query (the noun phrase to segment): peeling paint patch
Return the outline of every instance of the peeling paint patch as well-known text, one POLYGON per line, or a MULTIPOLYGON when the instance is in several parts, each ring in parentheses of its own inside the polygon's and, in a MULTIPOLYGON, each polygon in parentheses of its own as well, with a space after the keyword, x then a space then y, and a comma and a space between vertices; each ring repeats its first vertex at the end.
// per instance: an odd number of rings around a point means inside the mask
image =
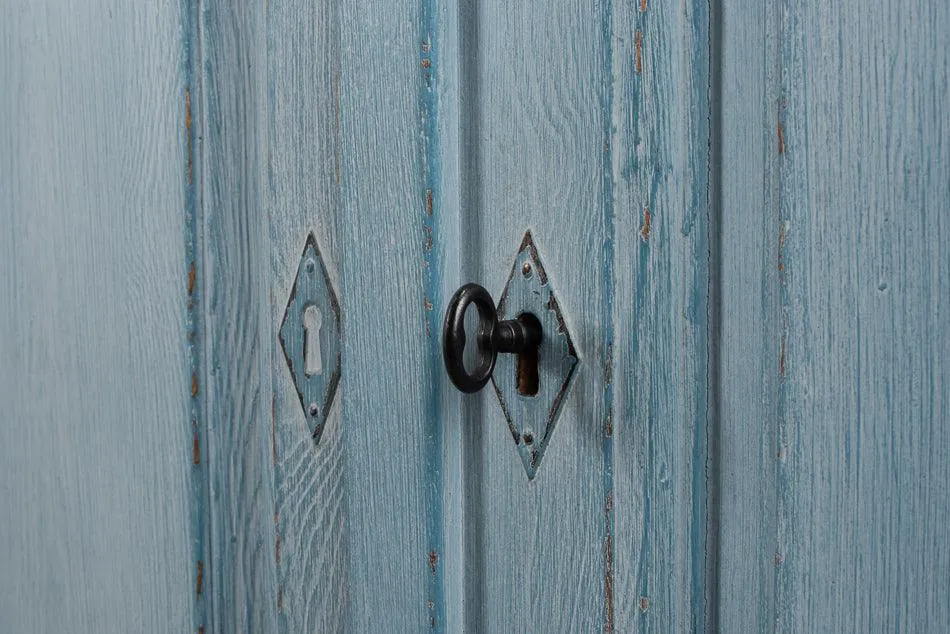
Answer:
POLYGON ((187 162, 188 180, 189 184, 193 182, 192 133, 191 135, 192 125, 192 111, 191 104, 190 89, 185 88, 185 113, 187 152, 187 162))
POLYGON ((639 233, 641 240, 645 242, 649 239, 651 228, 651 213, 649 207, 644 208, 644 216, 642 225, 639 233))
POLYGON ((334 133, 335 137, 334 152, 335 181, 338 186, 341 182, 340 149, 341 145, 340 140, 341 132, 340 119, 340 99, 339 76, 339 71, 335 71, 333 77, 334 105, 334 133))
POLYGON ((647 10, 647 0, 640 0, 640 11, 644 14, 647 10))
POLYGON ((781 224, 778 242, 779 242, 778 255, 778 265, 777 265, 779 272, 784 272, 784 248, 786 241, 788 227, 788 223, 787 221, 781 224))
POLYGON ((199 385, 197 372, 192 375, 191 386, 191 395, 193 398, 197 396, 199 391, 199 385))
POLYGON ((438 554, 434 551, 430 551, 428 554, 428 564, 431 572, 434 576, 436 574, 438 558, 438 554))
POLYGON ((781 155, 785 154, 786 148, 784 137, 784 131, 781 122, 777 122, 777 129, 778 153, 781 155))
POLYGON ((199 559, 197 563, 196 586, 196 590, 197 596, 201 596, 203 588, 203 562, 199 559))
POLYGON ((612 535, 608 533, 605 539, 605 572, 604 583, 605 619, 604 632, 614 632, 613 584, 612 557, 612 535))
POLYGON ((194 261, 192 261, 189 268, 187 280, 187 292, 189 296, 193 296, 194 292, 196 280, 196 265, 194 261))
POLYGON ((277 464, 277 452, 276 429, 277 413, 276 394, 272 394, 271 421, 271 435, 272 463, 275 467, 277 464))
POLYGON ((638 30, 635 35, 635 67, 637 75, 642 73, 642 31, 638 30))
POLYGON ((193 465, 200 465, 200 445, 199 434, 196 428, 193 435, 193 465))
POLYGON ((784 332, 783 334, 781 343, 780 354, 780 376, 785 378, 786 372, 786 338, 784 332))
POLYGON ((650 602, 649 598, 645 596, 641 596, 638 600, 638 606, 641 612, 643 613, 647 612, 650 606, 650 602))

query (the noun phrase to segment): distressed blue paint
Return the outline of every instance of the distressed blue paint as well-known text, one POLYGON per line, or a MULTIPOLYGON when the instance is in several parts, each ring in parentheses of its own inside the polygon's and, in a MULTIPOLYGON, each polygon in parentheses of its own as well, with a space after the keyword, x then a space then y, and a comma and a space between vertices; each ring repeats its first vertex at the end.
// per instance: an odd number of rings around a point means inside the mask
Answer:
POLYGON ((279 338, 299 399, 302 411, 315 442, 319 444, 338 386, 340 375, 340 309, 337 297, 315 238, 311 232, 307 238, 297 271, 279 333, 279 338), (313 334, 305 332, 305 311, 311 307, 316 307, 321 317, 318 348, 321 359, 321 371, 308 374, 306 364, 307 346, 314 344, 307 339, 313 334))
POLYGON ((950 480, 950 401, 948 397, 950 238, 946 210, 950 195, 950 124, 945 105, 950 97, 949 5, 919 0, 870 5, 852 1, 829 4, 724 3, 722 19, 722 181, 721 464, 719 624, 723 631, 946 631, 950 625, 950 554, 944 545, 950 541, 950 496, 944 483, 950 480))
POLYGON ((517 355, 503 354, 498 356, 491 381, 506 419, 529 480, 533 479, 539 469, 565 401, 570 395, 579 359, 559 306, 552 281, 543 266, 536 246, 529 231, 525 234, 497 307, 499 320, 516 319, 527 312, 537 317, 541 325, 543 336, 538 351, 538 392, 530 397, 519 392, 517 372, 517 355), (525 435, 533 439, 529 443, 525 435), (523 273, 526 265, 529 272, 523 273))
POLYGON ((712 92, 717 85, 712 67, 719 62, 711 46, 713 26, 710 2, 696 1, 688 4, 685 19, 690 39, 689 71, 682 71, 689 79, 690 90, 687 110, 691 132, 685 161, 691 175, 689 194, 681 222, 681 234, 689 239, 687 255, 695 264, 693 277, 685 290, 686 317, 692 329, 688 345, 695 353, 695 363, 684 380, 692 394, 686 398, 692 405, 692 423, 683 434, 691 440, 689 543, 690 574, 689 579, 690 629, 694 631, 717 630, 716 611, 710 607, 717 599, 715 594, 716 548, 715 497, 715 472, 710 468, 715 458, 710 436, 715 433, 716 393, 714 339, 717 333, 715 285, 719 282, 716 273, 719 254, 714 252, 719 219, 712 197, 717 193, 710 183, 713 164, 712 92))
POLYGON ((564 401, 553 439, 544 453, 543 467, 529 481, 503 411, 491 389, 465 400, 465 416, 472 433, 465 440, 470 494, 466 499, 465 525, 470 537, 466 626, 477 631, 597 631, 605 626, 606 581, 604 468, 605 372, 609 352, 604 349, 604 241, 609 237, 603 210, 605 110, 603 101, 605 38, 601 3, 490 2, 475 3, 465 14, 465 64, 460 84, 466 87, 462 153, 466 172, 464 253, 466 278, 492 289, 502 289, 511 271, 512 248, 529 227, 554 281, 561 311, 584 363, 578 365, 571 394, 564 401))
MULTIPOLYGON (((437 51, 438 41, 421 37, 428 24, 418 0, 387 2, 365 0, 340 5, 340 105, 342 238, 344 243, 341 291, 344 319, 342 399, 345 491, 347 516, 346 537, 347 628, 356 631, 373 630, 382 624, 395 631, 419 631, 442 627, 438 574, 440 553, 433 550, 442 540, 441 484, 434 462, 442 459, 441 439, 433 429, 440 399, 432 396, 434 381, 441 381, 441 365, 433 366, 435 337, 423 292, 437 292, 436 283, 426 281, 426 197, 439 180, 437 140, 425 141, 425 125, 438 126, 438 113, 425 105, 426 76, 423 53, 437 51), (427 43, 431 51, 419 51, 427 43)), ((432 231, 437 234, 439 221, 433 220, 432 231)))
MULTIPOLYGON (((268 240, 266 293, 270 300, 262 336, 267 337, 262 350, 270 352, 267 363, 271 393, 266 428, 265 451, 252 456, 265 462, 260 471, 272 479, 273 499, 259 505, 260 523, 270 535, 261 549, 269 563, 255 570, 254 580, 263 588, 263 606, 253 608, 268 615, 262 608, 273 610, 275 621, 268 625, 279 632, 345 631, 347 580, 346 510, 342 463, 347 454, 341 435, 347 420, 343 415, 342 396, 346 388, 342 368, 338 394, 326 410, 326 421, 318 446, 313 442, 273 329, 281 319, 296 275, 302 238, 312 233, 324 264, 329 287, 340 291, 344 252, 341 223, 346 221, 340 201, 341 156, 339 122, 340 73, 339 62, 339 20, 336 2, 267 2, 256 26, 262 32, 247 39, 246 46, 257 55, 251 63, 261 70, 258 89, 262 91, 261 115, 250 122, 260 132, 266 152, 259 167, 265 202, 259 212, 268 240), (270 565, 274 565, 274 578, 270 578, 270 565)), ((361 249, 353 248, 352 257, 362 257, 361 249)), ((345 297, 339 297, 343 311, 345 297)))
POLYGON ((615 403, 613 375, 615 326, 614 313, 614 298, 616 255, 614 242, 616 238, 614 152, 617 130, 615 118, 614 96, 614 13, 613 0, 605 0, 602 7, 601 28, 604 67, 601 86, 603 138, 602 173, 602 210, 605 234, 601 256, 603 264, 602 278, 601 317, 603 321, 603 384, 604 414, 602 427, 603 435, 603 484, 604 518, 603 536, 604 564, 603 594, 604 598, 603 629, 607 633, 615 629, 614 558, 615 515, 614 510, 614 441, 613 434, 615 403))
POLYGON ((203 290, 204 262, 200 228, 203 223, 201 200, 201 185, 203 181, 203 164, 201 160, 200 113, 201 95, 200 72, 200 35, 198 2, 181 0, 182 71, 184 90, 186 156, 183 168, 185 231, 186 307, 185 322, 187 334, 188 380, 184 388, 189 394, 188 439, 192 444, 191 487, 191 538, 195 551, 195 604, 192 615, 192 630, 215 631, 208 597, 213 593, 210 539, 211 521, 210 482, 208 477, 209 447, 204 408, 204 389, 207 377, 204 367, 204 295, 203 290))
MULTIPOLYGON (((261 41, 263 18, 260 5, 228 6, 204 2, 199 6, 200 76, 201 95, 196 124, 201 140, 200 184, 202 215, 204 354, 205 380, 201 388, 208 430, 207 459, 210 492, 211 566, 206 575, 216 630, 223 632, 270 631, 276 618, 274 495, 272 477, 270 410, 272 401, 268 369, 288 376, 276 337, 289 289, 269 293, 268 234, 262 213, 266 208, 262 174, 262 124, 266 119, 261 88, 264 51, 261 41), (273 296, 275 317, 266 312, 273 296)), ((294 272, 299 261, 301 231, 285 241, 289 252, 287 268, 294 272)), ((307 444, 313 445, 295 402, 294 414, 307 444)))
POLYGON ((707 423, 710 373, 708 369, 710 268, 709 235, 712 226, 708 199, 709 113, 708 2, 663 3, 634 0, 613 5, 613 182, 615 241, 614 298, 615 341, 613 380, 615 395, 613 473, 615 543, 614 564, 615 628, 619 631, 701 631, 706 628, 706 572, 711 563, 707 540, 707 423))
POLYGON ((425 189, 421 207, 423 223, 423 301, 426 311, 426 327, 428 354, 422 380, 429 386, 425 407, 427 417, 426 448, 428 574, 428 607, 430 626, 433 631, 445 632, 446 610, 443 584, 444 564, 439 561, 444 557, 443 512, 442 505, 444 486, 442 473, 444 428, 446 424, 442 411, 440 313, 436 308, 442 305, 441 281, 445 264, 443 240, 440 229, 442 190, 442 166, 439 112, 441 61, 441 48, 438 9, 436 0, 420 0, 420 60, 419 104, 422 138, 422 181, 425 189))

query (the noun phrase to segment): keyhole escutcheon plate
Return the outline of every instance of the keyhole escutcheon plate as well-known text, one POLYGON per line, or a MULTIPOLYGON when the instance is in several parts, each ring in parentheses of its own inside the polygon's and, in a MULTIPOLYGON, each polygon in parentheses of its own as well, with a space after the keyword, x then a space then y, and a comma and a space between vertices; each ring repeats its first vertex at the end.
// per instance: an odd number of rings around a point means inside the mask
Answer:
POLYGON ((553 435, 556 423, 573 383, 579 363, 579 358, 549 276, 543 265, 532 235, 529 230, 524 236, 497 308, 498 320, 511 320, 529 315, 537 321, 543 333, 541 344, 526 353, 499 355, 491 380, 529 479, 534 479, 553 435))
POLYGON ((340 309, 336 294, 314 235, 310 233, 307 238, 279 332, 279 340, 310 432, 315 442, 319 444, 338 385, 341 371, 340 309))

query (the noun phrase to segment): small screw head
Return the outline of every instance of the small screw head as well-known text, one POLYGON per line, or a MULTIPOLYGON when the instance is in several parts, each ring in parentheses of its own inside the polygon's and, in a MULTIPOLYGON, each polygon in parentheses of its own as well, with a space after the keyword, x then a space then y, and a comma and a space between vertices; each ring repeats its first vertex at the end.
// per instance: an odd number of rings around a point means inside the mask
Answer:
POLYGON ((530 261, 524 261, 522 268, 522 273, 525 278, 531 277, 532 273, 532 267, 530 261))
POLYGON ((319 412, 319 408, 317 404, 315 403, 311 403, 309 407, 309 412, 312 417, 316 416, 319 412))
POLYGON ((533 439, 534 441, 533 434, 530 432, 525 432, 523 435, 523 439, 526 445, 530 445, 533 444, 533 439))

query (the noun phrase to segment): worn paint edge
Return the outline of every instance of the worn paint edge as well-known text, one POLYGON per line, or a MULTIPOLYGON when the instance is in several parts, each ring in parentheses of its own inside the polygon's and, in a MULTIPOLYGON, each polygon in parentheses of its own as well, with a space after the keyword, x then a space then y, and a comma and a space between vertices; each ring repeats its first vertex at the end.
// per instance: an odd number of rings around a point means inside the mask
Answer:
POLYGON ((705 423, 705 454, 702 465, 694 458, 694 488, 699 475, 699 468, 704 468, 705 488, 705 500, 704 569, 700 578, 694 570, 693 596, 701 594, 704 603, 702 611, 694 605, 694 623, 702 623, 704 631, 717 632, 720 628, 719 597, 721 583, 719 566, 720 552, 720 530, 719 519, 721 480, 720 448, 721 426, 720 340, 723 315, 721 279, 723 238, 722 233, 723 201, 721 188, 723 169, 723 111, 722 106, 723 6, 711 2, 706 5, 707 17, 707 124, 707 146, 706 199, 708 218, 707 331, 706 369, 707 383, 705 423))
POLYGON ((438 3, 434 0, 421 0, 419 23, 420 56, 419 63, 419 108, 421 140, 423 193, 421 199, 423 270, 423 297, 421 303, 425 312, 425 333, 428 349, 424 384, 429 387, 426 399, 426 445, 425 449, 426 533, 427 551, 419 562, 426 566, 427 590, 427 616, 432 631, 444 633, 446 617, 443 565, 439 565, 440 555, 444 552, 443 493, 442 455, 443 449, 442 393, 439 313, 433 307, 442 305, 440 272, 445 268, 440 226, 442 195, 442 155, 439 126, 440 52, 438 3))
POLYGON ((184 386, 189 396, 185 440, 191 447, 189 469, 191 539, 194 560, 187 566, 193 577, 192 631, 214 631, 213 615, 208 597, 213 596, 211 568, 213 564, 210 549, 210 480, 208 476, 208 440, 204 397, 206 382, 205 354, 203 349, 205 337, 203 278, 205 265, 201 227, 203 223, 203 193, 204 177, 201 158, 202 136, 194 122, 203 120, 198 113, 202 99, 201 72, 201 7, 198 1, 180 0, 181 19, 182 73, 184 118, 185 163, 182 176, 184 189, 184 215, 185 271, 183 288, 186 294, 186 349, 188 385, 184 386))
POLYGON ((615 246, 616 220, 614 205, 616 190, 614 146, 619 135, 618 114, 614 105, 614 92, 620 89, 614 74, 615 62, 614 57, 618 53, 613 44, 613 23, 614 13, 612 0, 605 0, 601 20, 602 42, 604 53, 604 70, 601 89, 603 138, 602 167, 602 210, 605 234, 602 255, 603 268, 602 275, 603 290, 602 295, 604 373, 604 417, 602 429, 603 475, 604 524, 603 529, 604 568, 603 581, 603 628, 606 633, 614 631, 613 557, 615 518, 613 499, 614 480, 613 475, 613 462, 614 446, 613 423, 614 394, 612 373, 614 349, 614 327, 615 246))
POLYGON ((716 484, 715 469, 710 473, 711 408, 717 412, 715 400, 711 403, 710 392, 718 389, 711 342, 718 334, 718 321, 711 308, 716 304, 718 277, 713 277, 714 263, 719 264, 718 245, 711 233, 718 229, 718 217, 711 203, 711 165, 713 161, 712 134, 715 124, 711 108, 711 92, 715 87, 713 69, 715 51, 711 47, 714 37, 713 28, 718 24, 710 14, 714 10, 710 3, 698 2, 693 5, 693 16, 687 16, 691 32, 692 80, 693 86, 706 87, 691 93, 690 111, 695 113, 696 127, 691 135, 696 148, 705 146, 705 152, 691 152, 691 171, 694 175, 691 217, 706 219, 706 232, 696 232, 692 246, 694 259, 697 263, 697 278, 705 273, 705 283, 694 278, 690 313, 696 316, 695 333, 696 358, 704 361, 705 365, 696 368, 694 376, 694 403, 696 408, 691 443, 691 502, 689 527, 690 557, 690 626, 693 631, 717 631, 717 624, 709 622, 710 594, 708 583, 717 565, 715 550, 710 557, 710 542, 716 542, 715 526, 710 523, 710 495, 716 484))

